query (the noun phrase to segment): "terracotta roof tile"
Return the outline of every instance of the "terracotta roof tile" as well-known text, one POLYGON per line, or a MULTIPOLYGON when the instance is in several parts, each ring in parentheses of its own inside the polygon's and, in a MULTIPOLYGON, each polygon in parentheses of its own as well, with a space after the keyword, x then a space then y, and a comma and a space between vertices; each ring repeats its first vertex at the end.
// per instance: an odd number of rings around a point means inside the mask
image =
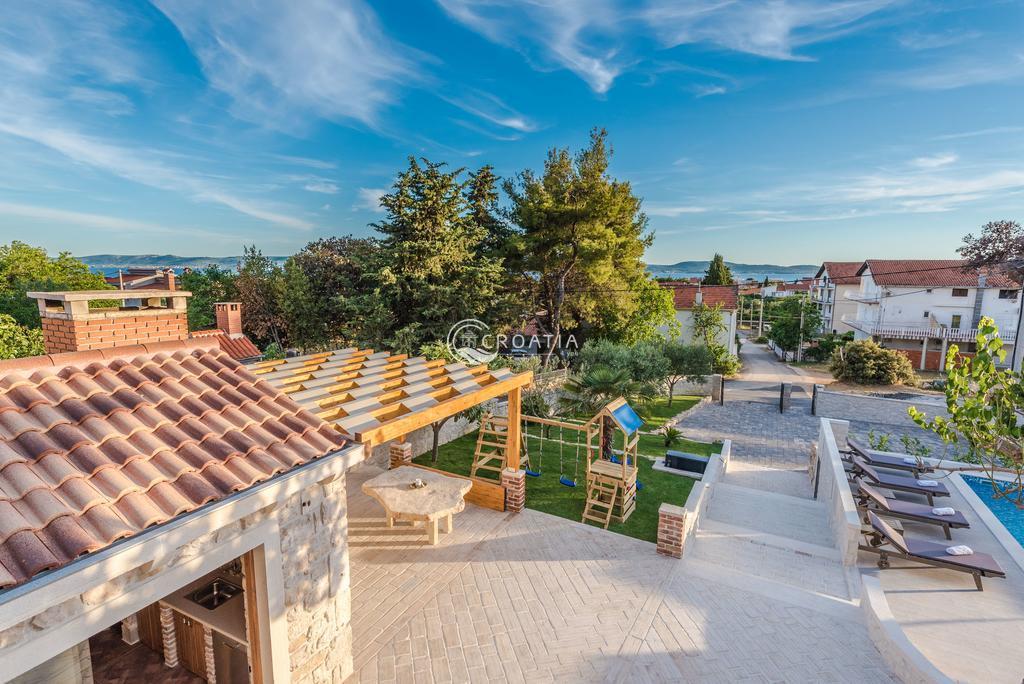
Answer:
POLYGON ((33 576, 196 508, 343 447, 347 441, 334 429, 240 365, 212 339, 133 347, 131 356, 118 349, 108 353, 65 354, 0 362, 0 588, 25 582, 33 576))
POLYGON ((692 309, 696 303, 697 292, 700 291, 703 303, 711 307, 719 305, 726 310, 733 310, 738 307, 739 285, 695 285, 683 282, 662 282, 661 286, 672 290, 675 309, 680 310, 692 309))
POLYGON ((860 280, 859 271, 864 262, 860 261, 848 262, 825 261, 819 269, 815 277, 820 279, 826 271, 829 277, 832 282, 838 285, 854 285, 859 284, 860 280))
POLYGON ((219 329, 195 331, 190 333, 193 338, 204 339, 215 338, 221 349, 234 359, 240 361, 248 361, 262 358, 262 353, 256 345, 244 334, 232 336, 219 329))
POLYGON ((865 261, 858 271, 858 276, 869 269, 873 280, 877 285, 891 287, 947 287, 970 288, 979 286, 979 276, 986 275, 986 286, 994 288, 1016 289, 1020 286, 1004 273, 969 267, 965 260, 872 260, 865 261))

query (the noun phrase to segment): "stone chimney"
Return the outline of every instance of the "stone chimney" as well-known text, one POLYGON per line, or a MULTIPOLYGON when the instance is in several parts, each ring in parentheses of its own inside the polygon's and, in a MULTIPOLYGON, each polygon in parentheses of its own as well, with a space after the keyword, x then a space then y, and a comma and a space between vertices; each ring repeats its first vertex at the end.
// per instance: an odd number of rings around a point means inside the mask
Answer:
POLYGON ((48 354, 108 348, 188 339, 186 302, 191 293, 177 290, 137 289, 129 290, 67 291, 53 292, 29 292, 26 296, 36 299, 41 317, 45 349, 48 354), (89 302, 112 300, 121 304, 102 308, 90 308, 89 302), (126 300, 139 301, 139 306, 125 306, 126 300))
POLYGON ((241 314, 241 304, 236 302, 220 302, 215 304, 216 323, 218 328, 230 336, 239 336, 243 334, 241 314))

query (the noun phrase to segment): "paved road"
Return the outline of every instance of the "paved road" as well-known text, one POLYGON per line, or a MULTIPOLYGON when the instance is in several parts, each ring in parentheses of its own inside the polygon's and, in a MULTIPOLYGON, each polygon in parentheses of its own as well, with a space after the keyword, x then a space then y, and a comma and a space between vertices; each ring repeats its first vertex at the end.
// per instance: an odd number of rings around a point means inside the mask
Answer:
POLYGON ((793 383, 793 401, 810 400, 814 380, 799 373, 780 361, 765 346, 748 340, 741 346, 740 355, 744 367, 737 379, 726 381, 726 401, 749 401, 778 404, 780 385, 783 381, 793 383))

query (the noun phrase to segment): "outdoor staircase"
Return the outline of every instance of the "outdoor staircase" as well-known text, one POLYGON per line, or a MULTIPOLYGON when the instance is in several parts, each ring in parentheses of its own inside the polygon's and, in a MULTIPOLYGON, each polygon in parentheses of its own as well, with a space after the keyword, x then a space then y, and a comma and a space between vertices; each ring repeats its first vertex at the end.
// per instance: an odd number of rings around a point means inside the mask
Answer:
MULTIPOLYGON (((471 471, 471 477, 477 477, 481 471, 485 472, 496 473, 499 479, 507 464, 507 451, 509 423, 506 417, 487 413, 481 418, 471 471)), ((521 467, 526 468, 530 466, 528 454, 524 451, 521 458, 521 467)))

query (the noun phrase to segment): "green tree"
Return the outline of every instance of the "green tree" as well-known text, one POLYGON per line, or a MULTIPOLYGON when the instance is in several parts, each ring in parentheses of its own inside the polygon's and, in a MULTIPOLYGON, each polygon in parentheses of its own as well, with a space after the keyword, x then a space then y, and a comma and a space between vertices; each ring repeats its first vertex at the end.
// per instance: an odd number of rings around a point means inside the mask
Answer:
POLYGON ((668 388, 668 406, 672 405, 674 389, 679 382, 703 383, 707 375, 712 372, 712 352, 706 345, 690 345, 674 340, 666 340, 661 351, 668 362, 668 371, 665 378, 668 388))
POLYGON ((1024 510, 1024 429, 1019 420, 1019 412, 1024 410, 1024 376, 1021 372, 997 367, 1005 361, 1005 349, 998 330, 991 318, 985 317, 980 321, 976 338, 976 352, 973 358, 960 355, 957 344, 949 347, 945 365, 947 376, 945 390, 947 417, 935 416, 929 420, 926 414, 915 407, 907 409, 911 417, 919 426, 937 433, 947 444, 966 445, 965 452, 958 455, 960 459, 977 465, 989 479, 994 498, 1007 500, 1024 510), (995 476, 997 472, 1010 473, 1010 481, 995 476))
POLYGON ((710 262, 701 284, 708 285, 729 285, 733 283, 734 277, 721 254, 716 253, 710 262))
POLYGON ((180 288, 193 293, 188 302, 187 316, 190 330, 201 330, 214 327, 216 321, 214 303, 237 300, 236 274, 229 270, 221 268, 214 263, 203 269, 196 269, 182 274, 179 280, 180 288))
POLYGON ((0 359, 8 359, 39 355, 45 353, 42 330, 19 325, 12 316, 0 313, 0 359))
POLYGON ((590 370, 601 367, 625 371, 631 380, 644 384, 659 385, 663 382, 669 371, 669 363, 663 352, 663 345, 660 339, 642 341, 632 345, 621 344, 608 340, 594 340, 586 342, 580 351, 578 363, 580 370, 585 374, 590 370))
POLYGON ((238 274, 235 281, 239 300, 242 306, 242 321, 244 330, 262 344, 273 342, 283 348, 286 341, 284 337, 286 322, 280 307, 281 296, 283 288, 283 270, 254 246, 243 247, 243 256, 238 268, 238 274))
MULTIPOLYGON (((645 320, 636 314, 651 292, 639 285, 648 278, 642 258, 653 237, 647 230, 647 219, 629 183, 613 179, 608 173, 610 155, 606 130, 593 130, 589 146, 574 156, 566 149, 550 149, 541 176, 528 169, 504 185, 511 203, 509 217, 520 229, 522 273, 532 283, 532 300, 541 334, 556 338, 588 322, 603 331, 615 330, 614 320, 645 320)), ((545 367, 549 367, 555 346, 551 345, 545 351, 545 367)), ((626 339, 633 336, 617 329, 616 334, 626 339)), ((665 312, 661 306, 653 306, 654 312, 665 312)))
POLYGON ((709 347, 717 344, 718 336, 729 329, 725 322, 721 304, 710 306, 702 302, 691 309, 693 331, 692 336, 694 341, 709 347))
POLYGON ((629 344, 661 337, 661 328, 668 328, 671 335, 678 334, 679 325, 675 318, 675 309, 671 290, 660 286, 645 274, 638 274, 628 286, 632 301, 624 308, 621 301, 612 300, 598 303, 593 319, 590 334, 596 336, 629 344))
POLYGON ((60 252, 56 257, 50 257, 44 248, 34 247, 18 240, 5 245, 0 245, 0 312, 10 315, 20 325, 36 328, 41 325, 36 301, 25 297, 28 291, 90 290, 113 289, 100 274, 92 272, 86 264, 72 256, 69 252, 60 252))
POLYGON ((294 257, 290 257, 285 264, 281 281, 280 310, 287 332, 289 343, 298 347, 304 352, 323 344, 330 338, 328 327, 330 320, 322 316, 322 303, 315 298, 310 280, 305 272, 294 257))
POLYGON ((463 170, 446 171, 444 164, 410 158, 408 168, 399 174, 390 192, 381 199, 387 218, 373 226, 381 235, 381 257, 375 275, 374 301, 366 317, 370 325, 384 335, 382 342, 390 344, 395 350, 413 352, 426 342, 445 338, 452 325, 466 318, 486 318, 496 299, 504 277, 500 258, 487 255, 483 247, 488 234, 486 228, 478 224, 468 198, 472 186, 461 178, 463 170))
POLYGON ((821 317, 820 310, 816 304, 808 298, 801 296, 791 296, 783 299, 773 312, 772 325, 767 337, 785 352, 796 351, 801 343, 809 341, 819 334, 821 323, 821 317))
POLYGON ((895 350, 883 348, 872 340, 860 340, 848 343, 834 352, 830 364, 830 370, 836 379, 865 384, 893 385, 898 384, 912 384, 916 378, 914 371, 907 357, 895 350))

